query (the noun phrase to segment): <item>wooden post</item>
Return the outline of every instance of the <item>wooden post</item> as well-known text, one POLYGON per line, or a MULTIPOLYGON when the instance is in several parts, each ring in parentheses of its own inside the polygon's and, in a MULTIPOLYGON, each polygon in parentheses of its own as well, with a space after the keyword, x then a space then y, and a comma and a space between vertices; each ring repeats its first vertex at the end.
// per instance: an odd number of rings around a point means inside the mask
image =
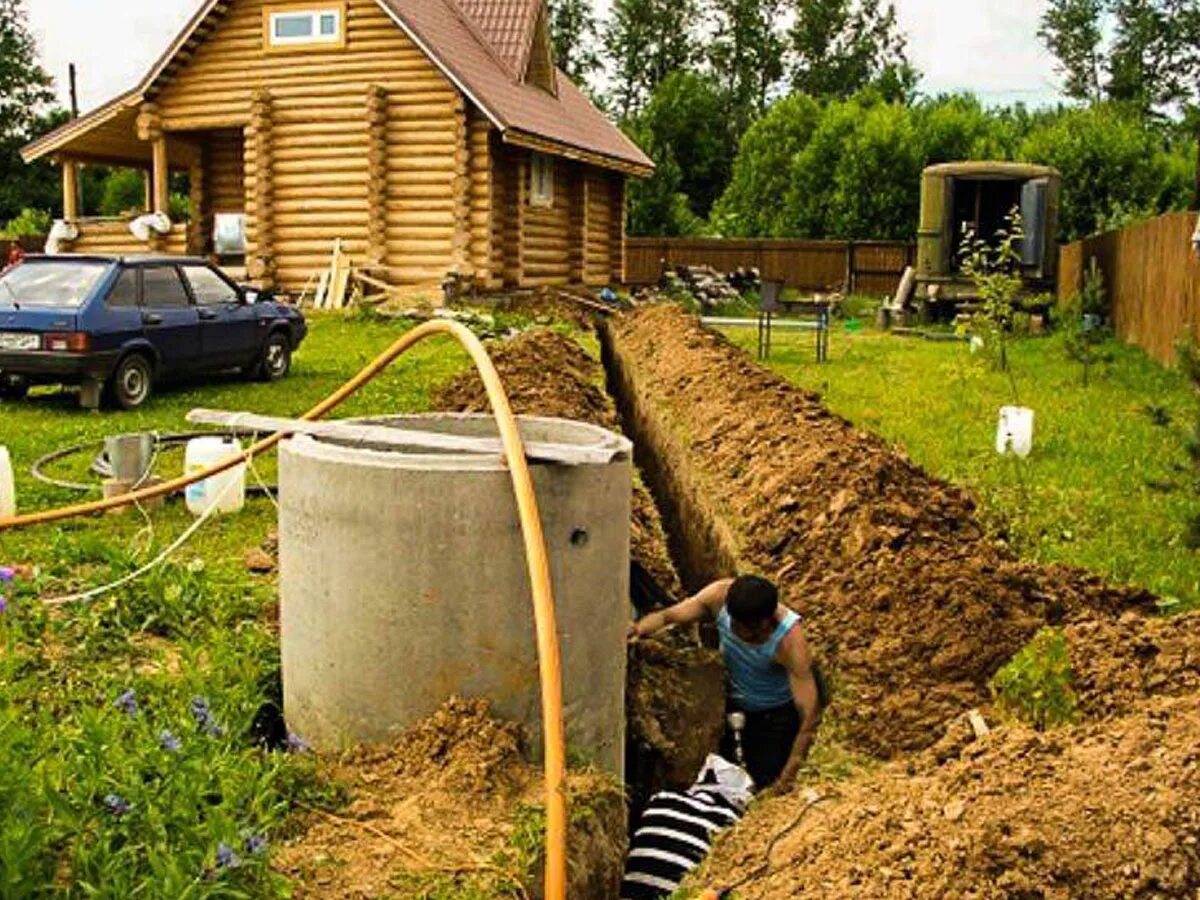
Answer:
POLYGON ((847 260, 847 264, 845 286, 846 295, 849 296, 853 295, 856 287, 856 245, 854 240, 848 240, 846 246, 847 260))
POLYGON ((153 200, 153 185, 152 170, 148 168, 143 170, 144 191, 143 206, 143 211, 147 212, 151 211, 153 200))
POLYGON ((452 265, 454 273, 461 277, 470 278, 475 274, 470 255, 470 157, 468 147, 469 139, 466 104, 462 94, 456 93, 454 102, 455 138, 453 191, 454 205, 454 231, 452 255, 452 265))
POLYGON ((387 193, 388 146, 387 139, 388 115, 388 94, 382 86, 374 85, 368 88, 366 110, 368 130, 368 145, 367 156, 368 172, 367 223, 369 264, 388 280, 384 271, 387 264, 387 193))
POLYGON ((65 221, 70 222, 78 220, 80 216, 79 197, 79 176, 78 163, 64 159, 62 163, 63 201, 63 217, 65 221))
POLYGON ((189 177, 191 217, 188 234, 188 252, 193 255, 206 256, 210 249, 210 241, 212 233, 209 194, 205 180, 207 168, 205 147, 200 146, 196 158, 189 169, 189 177))
POLYGON ((274 116, 272 96, 268 90, 262 89, 254 91, 251 104, 250 129, 254 146, 255 166, 254 202, 255 206, 255 243, 250 275, 266 289, 274 288, 276 265, 275 256, 274 169, 273 122, 274 116))
POLYGON ((139 140, 152 143, 152 174, 151 211, 165 213, 169 212, 169 162, 167 140, 162 127, 162 120, 157 106, 152 103, 144 103, 141 108, 137 121, 137 131, 139 140))

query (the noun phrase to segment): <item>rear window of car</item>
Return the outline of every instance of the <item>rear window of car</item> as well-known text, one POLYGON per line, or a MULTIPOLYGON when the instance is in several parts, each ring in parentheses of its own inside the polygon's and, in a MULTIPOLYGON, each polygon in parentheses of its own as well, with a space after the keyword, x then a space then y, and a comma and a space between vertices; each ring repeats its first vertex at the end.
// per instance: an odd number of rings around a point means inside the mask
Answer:
POLYGON ((144 306, 150 308, 184 308, 190 306, 190 300, 177 271, 173 266, 162 266, 158 267, 148 267, 143 270, 143 280, 142 293, 144 306))
POLYGON ((124 269, 111 290, 105 304, 112 308, 130 308, 137 307, 139 303, 139 291, 138 272, 134 269, 124 269))
POLYGON ((183 270, 190 284, 197 304, 202 306, 223 305, 237 302, 239 298, 237 291, 222 278, 210 269, 203 266, 184 266, 183 270))
POLYGON ((78 309, 88 298, 98 282, 112 264, 100 261, 61 260, 31 260, 16 266, 0 276, 0 306, 41 307, 64 309, 78 309))

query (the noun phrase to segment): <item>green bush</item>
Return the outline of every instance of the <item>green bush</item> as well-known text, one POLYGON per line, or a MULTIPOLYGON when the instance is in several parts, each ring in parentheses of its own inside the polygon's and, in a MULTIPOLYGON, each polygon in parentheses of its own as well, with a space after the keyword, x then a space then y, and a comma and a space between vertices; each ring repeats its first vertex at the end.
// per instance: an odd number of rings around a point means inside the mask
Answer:
POLYGON ((1066 637, 1060 629, 1045 628, 994 677, 990 686, 998 710, 1042 731, 1071 723, 1077 718, 1077 701, 1072 685, 1073 675, 1066 637))
POLYGON ((140 213, 145 210, 146 189, 144 172, 133 169, 122 168, 113 170, 104 181, 99 209, 101 216, 114 217, 134 213, 140 213))
POLYGON ((4 233, 12 237, 33 237, 46 235, 52 227, 52 217, 49 211, 25 208, 18 217, 8 222, 3 229, 4 233))

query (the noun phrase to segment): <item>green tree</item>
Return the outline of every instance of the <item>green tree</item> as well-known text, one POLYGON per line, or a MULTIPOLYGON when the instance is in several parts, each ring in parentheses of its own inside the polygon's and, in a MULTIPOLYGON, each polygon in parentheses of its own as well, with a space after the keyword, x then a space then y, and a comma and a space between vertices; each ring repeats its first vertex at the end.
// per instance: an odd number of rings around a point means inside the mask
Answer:
POLYGON ((1100 100, 1103 60, 1103 23, 1107 0, 1050 0, 1038 33, 1043 41, 1058 61, 1060 71, 1064 78, 1064 93, 1071 98, 1090 102, 1100 100))
POLYGON ((139 211, 145 209, 145 175, 139 170, 120 168, 111 171, 103 181, 99 209, 101 216, 114 217, 134 210, 139 211))
POLYGON ((907 100, 920 77, 907 58, 907 39, 898 24, 894 3, 881 0, 797 0, 790 37, 792 60, 791 82, 795 90, 818 97, 847 98, 870 86, 878 87, 887 99, 907 100))
POLYGON ((658 87, 671 73, 689 68, 700 56, 695 27, 699 11, 699 0, 615 0, 605 32, 603 41, 612 69, 612 104, 623 120, 645 106, 658 87))
POLYGON ((601 60, 597 43, 599 34, 593 4, 588 0, 553 0, 550 4, 550 23, 556 61, 559 67, 576 82, 584 82, 601 67, 601 60))
POLYGON ((823 116, 823 111, 817 102, 807 95, 794 94, 774 103, 764 116, 752 125, 740 142, 729 185, 713 211, 713 223, 719 232, 730 237, 779 237, 793 235, 796 231, 788 220, 784 206, 779 200, 787 194, 791 184, 793 160, 807 147, 823 116))
POLYGON ((786 38, 779 25, 787 0, 710 0, 710 9, 714 22, 713 36, 708 46, 707 58, 714 75, 725 88, 727 100, 726 120, 734 141, 739 141, 753 121, 765 111, 772 93, 779 85, 785 73, 786 38))
POLYGON ((650 180, 633 186, 633 227, 637 233, 694 234, 701 227, 729 178, 734 153, 728 132, 719 126, 724 110, 724 96, 713 78, 690 71, 679 71, 670 75, 663 81, 646 107, 628 123, 627 128, 634 138, 655 160, 658 170, 650 180))
POLYGON ((24 0, 0 0, 0 222, 14 218, 26 208, 52 209, 61 202, 57 198, 57 178, 50 164, 27 168, 19 155, 20 148, 32 138, 59 123, 62 118, 51 115, 49 107, 53 99, 52 80, 37 62, 35 44, 28 27, 24 0))
POLYGON ((1107 92, 1110 99, 1128 102, 1147 112, 1170 110, 1179 106, 1194 105, 1200 95, 1200 0, 1114 0, 1115 36, 1109 55, 1107 92))
POLYGON ((1101 104, 1088 108, 1063 110, 1034 126, 1021 144, 1019 158, 1056 167, 1063 175, 1062 207, 1060 213, 1060 237, 1074 239, 1095 233, 1115 213, 1133 211, 1147 216, 1186 206, 1191 197, 1193 174, 1188 153, 1177 143, 1172 142, 1168 133, 1128 108, 1115 104, 1101 104))

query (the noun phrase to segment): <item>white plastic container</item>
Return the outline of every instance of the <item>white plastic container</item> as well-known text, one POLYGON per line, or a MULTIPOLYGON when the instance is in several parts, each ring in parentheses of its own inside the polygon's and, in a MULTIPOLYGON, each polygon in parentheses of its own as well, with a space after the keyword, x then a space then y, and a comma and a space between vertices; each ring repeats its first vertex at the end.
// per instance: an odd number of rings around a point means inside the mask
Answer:
POLYGON ((1002 456, 1012 452, 1022 459, 1029 458, 1033 448, 1035 414, 1032 409, 1020 407, 1004 407, 1000 411, 996 443, 997 452, 1002 456))
POLYGON ((7 518, 15 516, 17 511, 14 476, 9 451, 5 446, 0 445, 0 519, 7 518))
MULTIPOLYGON (((246 465, 242 464, 225 472, 189 486, 186 491, 186 500, 189 511, 197 517, 203 516, 215 505, 217 514, 232 514, 244 509, 246 493, 246 465)), ((187 445, 185 457, 185 474, 191 476, 242 452, 241 442, 233 438, 206 437, 190 440, 187 445)))

